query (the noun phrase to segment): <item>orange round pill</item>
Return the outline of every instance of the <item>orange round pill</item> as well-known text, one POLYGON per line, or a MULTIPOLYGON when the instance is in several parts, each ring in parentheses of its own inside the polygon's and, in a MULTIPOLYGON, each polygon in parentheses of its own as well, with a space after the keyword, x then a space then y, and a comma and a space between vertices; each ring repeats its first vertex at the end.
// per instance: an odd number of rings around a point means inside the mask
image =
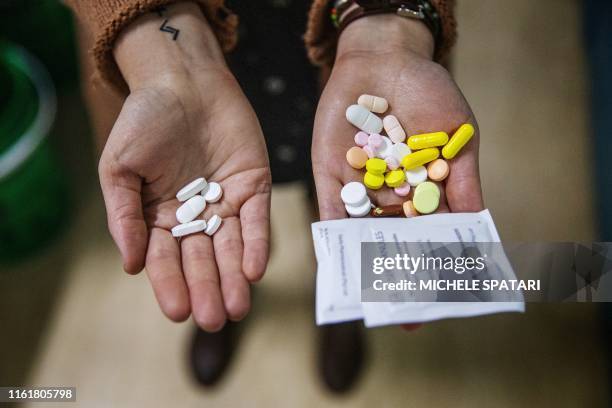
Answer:
POLYGON ((350 166, 356 169, 360 169, 364 168, 369 157, 365 151, 360 147, 354 146, 347 151, 346 158, 350 166))
POLYGON ((444 180, 448 176, 450 169, 448 164, 445 160, 441 159, 437 159, 430 163, 427 167, 428 176, 431 180, 439 182, 444 180))
POLYGON ((419 214, 415 208, 411 200, 409 200, 403 203, 403 207, 404 215, 408 218, 414 217, 419 215, 419 214))

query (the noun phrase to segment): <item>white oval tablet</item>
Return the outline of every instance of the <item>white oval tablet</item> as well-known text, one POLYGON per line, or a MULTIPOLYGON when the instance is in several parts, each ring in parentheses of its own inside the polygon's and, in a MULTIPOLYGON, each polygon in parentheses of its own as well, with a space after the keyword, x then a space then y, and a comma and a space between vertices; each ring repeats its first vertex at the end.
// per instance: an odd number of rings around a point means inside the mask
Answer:
POLYGON ((346 117, 349 122, 358 128, 368 133, 380 133, 383 128, 383 123, 380 118, 369 111, 364 107, 360 105, 352 105, 347 108, 346 113, 346 117))
POLYGON ((207 181, 203 178, 198 178, 180 189, 178 193, 176 194, 176 198, 181 202, 187 201, 190 198, 194 196, 199 193, 207 187, 207 181))
POLYGON ((389 115, 383 118, 383 125, 385 130, 387 134, 391 139, 394 143, 398 143, 403 142, 406 138, 406 134, 401 125, 398 119, 393 115, 389 115))
POLYGON ((207 226, 205 230, 205 234, 212 236, 219 228, 222 222, 222 218, 219 216, 215 214, 208 221, 208 222, 207 226))
POLYGON ((206 206, 206 202, 205 198, 200 195, 196 195, 188 200, 178 208, 176 212, 176 216, 177 220, 181 223, 187 223, 194 220, 199 215, 203 212, 206 206))
POLYGON ((411 153, 411 150, 406 143, 397 143, 392 146, 391 151, 392 151, 391 155, 401 163, 403 158, 407 155, 411 153))
POLYGON ((383 143, 378 149, 376 153, 376 157, 383 159, 384 159, 392 155, 393 151, 393 143, 389 137, 383 136, 382 137, 383 143))
POLYGON ((173 237, 180 237, 191 234, 203 231, 205 230, 207 225, 205 220, 196 220, 185 224, 181 224, 176 226, 171 229, 173 237))
POLYGON ((352 217, 363 217, 369 214, 370 211, 372 207, 372 204, 369 199, 366 202, 359 206, 355 206, 345 205, 345 208, 348 214, 352 217))
POLYGON ((218 201, 221 197, 223 192, 222 193, 222 188, 220 184, 215 182, 212 182, 208 184, 208 189, 204 192, 203 193, 204 199, 209 203, 214 203, 218 201))
POLYGON ((341 198, 344 204, 351 206, 359 206, 366 202, 369 202, 366 189, 362 183, 358 182, 350 182, 343 187, 341 191, 341 198))
POLYGON ((426 181, 428 176, 427 170, 424 166, 420 166, 413 169, 405 171, 407 181, 410 185, 414 187, 426 181))

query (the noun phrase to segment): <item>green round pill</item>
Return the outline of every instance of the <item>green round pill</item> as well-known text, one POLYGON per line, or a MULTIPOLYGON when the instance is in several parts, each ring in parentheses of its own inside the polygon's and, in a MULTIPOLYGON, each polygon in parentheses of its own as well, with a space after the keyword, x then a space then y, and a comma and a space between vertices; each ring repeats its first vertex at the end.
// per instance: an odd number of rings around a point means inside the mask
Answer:
POLYGON ((438 197, 438 199, 440 195, 440 191, 438 187, 435 183, 431 182, 423 182, 417 186, 415 190, 415 194, 416 194, 420 191, 431 191, 435 193, 438 197))
POLYGON ((434 190, 430 189, 421 189, 419 192, 418 187, 415 191, 413 199, 413 204, 415 208, 419 213, 424 214, 429 214, 434 212, 438 208, 440 199, 439 193, 434 190))

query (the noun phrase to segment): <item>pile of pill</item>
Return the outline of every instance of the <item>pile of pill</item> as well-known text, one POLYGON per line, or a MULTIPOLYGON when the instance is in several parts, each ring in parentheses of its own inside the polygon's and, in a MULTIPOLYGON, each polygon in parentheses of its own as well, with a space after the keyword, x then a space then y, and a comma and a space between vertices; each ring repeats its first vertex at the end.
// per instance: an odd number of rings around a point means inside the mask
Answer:
POLYGON ((450 169, 447 160, 453 159, 475 134, 472 124, 463 124, 458 128, 450 139, 446 132, 437 132, 407 136, 398 118, 393 115, 388 115, 381 119, 377 114, 382 114, 388 110, 389 104, 385 98, 371 95, 361 95, 358 99, 357 104, 349 106, 346 111, 346 119, 360 130, 354 137, 355 145, 347 151, 346 158, 350 166, 356 169, 365 169, 363 184, 356 182, 349 183, 342 188, 341 196, 347 212, 351 217, 376 216, 393 216, 404 215, 408 217, 432 213, 438 208, 440 199, 440 190, 434 182, 441 182, 448 177, 450 169), (402 205, 375 207, 367 196, 366 187, 373 190, 381 189, 385 184, 401 197, 408 197, 414 187, 412 200, 408 200, 402 205), (382 134, 384 128, 386 136, 382 134))
POLYGON ((211 236, 218 230, 222 222, 222 218, 215 214, 207 221, 203 219, 195 219, 205 210, 207 203, 215 203, 219 201, 222 195, 222 190, 221 185, 215 182, 208 183, 205 178, 201 177, 191 182, 184 187, 180 189, 176 196, 179 201, 183 203, 176 211, 176 218, 180 224, 172 228, 172 235, 175 237, 180 237, 191 234, 201 232, 211 236))

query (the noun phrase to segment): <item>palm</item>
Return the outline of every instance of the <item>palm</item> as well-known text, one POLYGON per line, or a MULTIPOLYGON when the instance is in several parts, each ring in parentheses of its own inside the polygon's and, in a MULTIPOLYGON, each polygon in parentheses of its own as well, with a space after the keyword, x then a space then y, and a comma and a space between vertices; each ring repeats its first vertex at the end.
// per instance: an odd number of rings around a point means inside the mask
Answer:
POLYGON ((211 330, 219 328, 228 316, 234 320, 243 317, 249 307, 249 281, 259 280, 264 271, 268 253, 270 174, 263 136, 253 111, 233 79, 224 75, 214 78, 207 77, 206 83, 190 84, 188 89, 149 89, 133 92, 126 101, 105 148, 101 161, 100 170, 111 232, 123 254, 127 271, 138 272, 144 261, 158 300, 165 313, 174 320, 182 320, 192 312, 200 325, 211 330), (207 206, 203 218, 216 214, 223 218, 224 226, 211 238, 199 233, 177 241, 171 236, 170 229, 177 224, 175 213, 180 204, 175 197, 176 192, 189 181, 202 176, 222 184, 224 195, 221 201, 207 206), (224 92, 217 92, 214 98, 205 95, 213 82, 223 83, 224 92))
MULTIPOLYGON (((346 151, 354 144, 353 137, 357 130, 345 120, 345 109, 355 102, 360 95, 366 93, 386 97, 391 109, 384 114, 391 113, 398 117, 408 135, 441 130, 451 132, 464 122, 475 123, 473 115, 463 96, 446 71, 440 66, 428 60, 406 53, 391 53, 373 56, 356 53, 339 59, 336 63, 319 103, 315 123, 312 160, 322 220, 346 217, 339 193, 343 185, 349 182, 362 180, 363 172, 351 168, 345 161, 346 151)), ((478 134, 459 156, 450 162, 451 172, 445 183, 447 193, 442 198, 438 211, 475 211, 482 207, 477 157, 478 145, 478 134)), ((405 201, 390 189, 384 188, 375 192, 369 189, 369 195, 377 205, 398 204, 405 201)))

